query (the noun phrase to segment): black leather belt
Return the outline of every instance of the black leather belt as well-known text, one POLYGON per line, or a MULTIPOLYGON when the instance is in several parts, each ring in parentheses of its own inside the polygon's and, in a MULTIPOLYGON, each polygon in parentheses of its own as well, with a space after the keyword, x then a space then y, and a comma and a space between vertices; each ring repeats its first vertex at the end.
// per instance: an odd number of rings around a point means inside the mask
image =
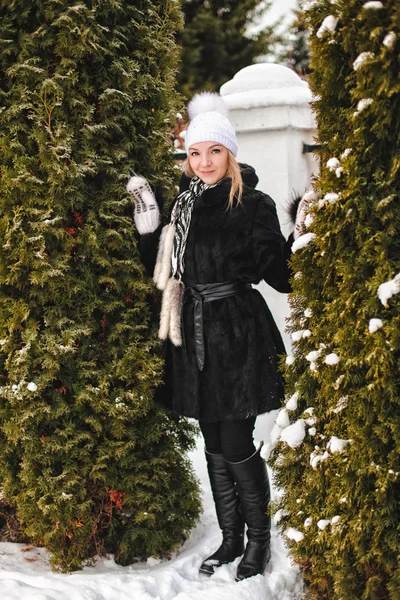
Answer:
MULTIPOLYGON (((199 284, 194 287, 185 287, 184 303, 192 301, 194 305, 194 324, 195 346, 196 358, 199 370, 202 371, 204 367, 205 359, 204 337, 203 324, 203 303, 221 299, 236 295, 244 291, 252 288, 250 283, 236 282, 237 283, 226 282, 222 283, 204 284, 199 284)), ((182 321, 182 329, 183 337, 185 340, 185 335, 183 325, 183 318, 182 321)))

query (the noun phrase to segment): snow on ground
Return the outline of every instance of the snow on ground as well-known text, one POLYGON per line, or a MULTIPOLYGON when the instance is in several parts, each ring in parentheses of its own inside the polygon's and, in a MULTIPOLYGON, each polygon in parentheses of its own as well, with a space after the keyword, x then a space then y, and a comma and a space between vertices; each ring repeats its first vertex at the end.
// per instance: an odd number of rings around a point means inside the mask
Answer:
MULTIPOLYGON (((170 560, 159 561, 151 558, 146 562, 124 567, 115 564, 112 557, 99 559, 94 567, 86 567, 79 572, 68 575, 53 573, 49 565, 49 556, 43 548, 34 548, 22 553, 23 544, 0 543, 0 580, 1 600, 301 600, 303 587, 301 577, 287 556, 283 540, 274 528, 272 532, 272 559, 265 574, 237 583, 235 579, 236 566, 240 559, 231 564, 221 567, 211 579, 197 573, 201 561, 218 547, 221 538, 215 515, 214 507, 207 475, 202 440, 200 438, 196 448, 190 455, 202 486, 204 511, 198 524, 177 555, 170 560)), ((273 421, 272 416, 260 419, 256 429, 256 435, 268 442, 273 421)), ((273 499, 276 493, 273 489, 273 499)))

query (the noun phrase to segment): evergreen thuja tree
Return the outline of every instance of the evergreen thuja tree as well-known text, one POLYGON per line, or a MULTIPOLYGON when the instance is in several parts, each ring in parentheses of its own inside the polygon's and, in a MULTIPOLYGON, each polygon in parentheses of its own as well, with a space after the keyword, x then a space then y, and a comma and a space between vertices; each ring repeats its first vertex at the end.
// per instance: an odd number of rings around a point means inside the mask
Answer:
POLYGON ((188 98, 202 90, 218 91, 222 84, 229 80, 241 69, 253 63, 258 58, 268 52, 275 40, 272 27, 263 27, 258 33, 250 31, 250 27, 258 24, 262 15, 269 7, 271 3, 254 0, 183 0, 182 5, 185 21, 184 29, 178 33, 178 42, 181 46, 181 62, 178 74, 178 89, 188 98))
POLYGON ((162 187, 167 196, 174 184, 174 169, 166 139, 174 121, 176 98, 173 88, 178 53, 173 39, 182 19, 176 3, 126 0, 38 2, 15 0, 0 4, 0 453, 0 487, 3 500, 16 510, 22 535, 52 551, 52 566, 63 571, 77 568, 97 554, 112 552, 121 565, 152 555, 168 555, 185 537, 199 515, 198 486, 185 453, 193 444, 193 427, 185 420, 155 408, 151 395, 161 377, 162 365, 156 334, 156 300, 151 283, 144 274, 136 248, 131 201, 125 190, 127 179, 134 171, 148 177, 153 186, 162 187))
POLYGON ((306 15, 311 37, 311 83, 316 99, 314 103, 321 146, 321 173, 308 197, 310 206, 303 234, 295 244, 291 326, 294 353, 286 359, 287 397, 285 407, 280 411, 274 433, 275 447, 271 456, 277 484, 283 488, 279 517, 293 557, 305 574, 309 597, 330 600, 398 600, 400 596, 400 298, 400 119, 400 13, 397 0, 379 2, 315 0, 307 3, 306 15))

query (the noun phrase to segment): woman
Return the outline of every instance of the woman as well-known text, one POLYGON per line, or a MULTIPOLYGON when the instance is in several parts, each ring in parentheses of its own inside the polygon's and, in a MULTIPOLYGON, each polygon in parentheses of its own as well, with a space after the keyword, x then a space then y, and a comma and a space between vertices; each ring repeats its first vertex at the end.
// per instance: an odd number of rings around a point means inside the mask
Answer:
POLYGON ((164 385, 157 390, 157 401, 180 414, 198 419, 205 441, 206 460, 218 519, 223 538, 221 546, 200 565, 200 572, 211 576, 219 566, 230 562, 243 554, 237 570, 237 581, 262 573, 270 558, 270 518, 267 514, 270 494, 266 465, 253 443, 253 431, 257 415, 278 408, 283 394, 283 384, 276 357, 285 351, 280 334, 262 296, 250 285, 263 279, 280 292, 290 292, 288 260, 292 238, 287 243, 281 233, 274 202, 270 197, 255 189, 258 179, 253 168, 236 162, 237 142, 234 130, 226 115, 226 106, 217 94, 204 93, 194 97, 189 106, 190 124, 184 141, 188 157, 178 196, 173 205, 170 222, 160 234, 158 208, 147 182, 141 177, 131 177, 127 189, 135 195, 135 222, 140 235, 141 258, 150 269, 155 265, 154 280, 163 292, 159 337, 167 340, 164 385), (244 530, 247 524, 247 544, 244 550, 244 530))

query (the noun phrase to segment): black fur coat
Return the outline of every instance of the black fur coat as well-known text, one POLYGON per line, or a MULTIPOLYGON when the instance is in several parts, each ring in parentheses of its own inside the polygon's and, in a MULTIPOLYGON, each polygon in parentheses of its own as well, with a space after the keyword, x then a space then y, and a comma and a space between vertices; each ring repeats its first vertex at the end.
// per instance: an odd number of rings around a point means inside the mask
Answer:
MULTIPOLYGON (((203 371, 199 371, 196 360, 194 342, 193 303, 187 302, 183 309, 184 332, 186 343, 184 347, 174 347, 170 341, 166 342, 164 384, 156 390, 156 401, 182 415, 206 421, 235 420, 244 419, 278 408, 283 394, 283 382, 277 366, 277 356, 285 352, 281 337, 264 299, 257 290, 249 289, 237 295, 204 304, 204 326, 205 364, 203 371)), ((225 180, 216 187, 206 191, 195 203, 186 248, 183 281, 189 287, 202 283, 235 282, 258 283, 262 278, 279 292, 290 292, 288 260, 293 236, 287 242, 281 233, 274 202, 269 196, 255 189, 258 179, 252 167, 241 165, 244 187, 242 204, 231 210, 227 209, 227 200, 230 189, 230 180, 225 180)), ((154 267, 157 243, 160 231, 140 238, 141 257, 149 270, 154 267)), ((181 191, 188 188, 189 178, 182 176, 181 191)))

